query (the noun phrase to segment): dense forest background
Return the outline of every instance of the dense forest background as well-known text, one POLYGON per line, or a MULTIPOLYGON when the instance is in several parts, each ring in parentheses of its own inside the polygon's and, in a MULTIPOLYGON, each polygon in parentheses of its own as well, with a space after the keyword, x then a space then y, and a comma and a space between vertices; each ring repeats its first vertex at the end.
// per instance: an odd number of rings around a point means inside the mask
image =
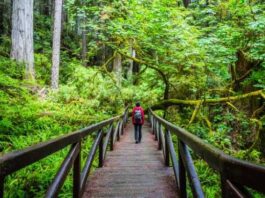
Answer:
MULTIPOLYGON (((265 163, 265 91, 265 0, 173 0, 56 0, 0 0, 0 155, 53 138, 121 113, 126 105, 140 101, 145 108, 151 107, 166 119, 184 128, 227 153, 238 158, 258 163, 265 163)), ((67 151, 67 149, 18 172, 12 178, 7 178, 6 197, 41 197, 54 175, 67 151)), ((201 160, 197 159, 195 163, 207 197, 218 197, 220 193, 218 176, 201 160)), ((60 197, 69 197, 71 193, 71 176, 63 187, 60 197)), ((83 146, 90 148, 91 139, 83 146)))

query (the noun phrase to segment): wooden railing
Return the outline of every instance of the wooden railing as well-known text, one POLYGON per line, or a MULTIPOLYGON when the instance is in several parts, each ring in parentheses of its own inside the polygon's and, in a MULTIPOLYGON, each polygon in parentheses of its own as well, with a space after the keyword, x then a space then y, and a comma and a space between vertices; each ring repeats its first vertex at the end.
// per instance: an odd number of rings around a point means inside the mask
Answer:
POLYGON ((124 114, 101 122, 80 130, 63 136, 52 140, 29 147, 23 150, 13 152, 0 157, 0 197, 4 197, 4 181, 7 176, 48 156, 71 145, 70 149, 54 179, 47 191, 45 197, 57 197, 58 194, 71 168, 73 168, 73 197, 81 197, 95 156, 98 148, 99 152, 99 167, 103 166, 104 161, 106 154, 108 145, 110 145, 110 150, 113 150, 113 146, 116 140, 118 140, 123 133, 123 130, 128 117, 128 108, 126 108, 124 114), (81 145, 82 140, 96 131, 97 135, 91 148, 84 166, 81 171, 80 159, 81 145), (106 133, 102 130, 107 127, 106 133))
POLYGON ((221 185, 222 197, 226 198, 245 197, 253 197, 247 188, 251 188, 262 193, 265 193, 265 166, 257 165, 234 158, 224 153, 218 149, 212 146, 196 136, 179 127, 178 127, 156 115, 154 113, 150 108, 149 110, 149 118, 156 140, 158 140, 158 149, 162 149, 166 166, 170 166, 170 158, 174 170, 176 183, 176 189, 179 189, 181 198, 187 197, 186 176, 187 175, 193 196, 194 197, 205 197, 197 174, 194 165, 190 152, 190 148, 194 154, 199 156, 208 163, 208 165, 219 173, 221 178, 221 185), (178 139, 178 158, 172 141, 171 134, 175 134, 178 139))

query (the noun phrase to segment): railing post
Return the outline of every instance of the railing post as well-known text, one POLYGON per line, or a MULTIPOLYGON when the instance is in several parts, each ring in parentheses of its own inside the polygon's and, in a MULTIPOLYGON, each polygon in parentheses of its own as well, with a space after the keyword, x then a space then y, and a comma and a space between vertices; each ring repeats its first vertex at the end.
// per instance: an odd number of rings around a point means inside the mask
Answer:
POLYGON ((120 139, 120 120, 117 124, 117 141, 121 140, 120 139))
POLYGON ((158 139, 158 129, 159 123, 160 122, 156 121, 155 128, 154 133, 155 131, 155 141, 159 140, 158 139))
POLYGON ((79 152, 75 160, 74 159, 73 174, 73 197, 75 198, 79 198, 81 196, 80 189, 81 175, 79 174, 81 174, 80 170, 81 158, 81 142, 78 143, 79 151, 79 152))
POLYGON ((153 127, 152 134, 156 134, 155 133, 156 122, 157 122, 155 118, 153 118, 153 127))
POLYGON ((182 143, 179 139, 178 144, 179 149, 178 147, 179 163, 179 180, 180 192, 180 196, 181 198, 185 198, 187 197, 186 182, 186 172, 184 164, 181 156, 180 149, 182 143))
POLYGON ((168 140, 168 135, 166 134, 171 132, 167 129, 166 128, 166 133, 164 134, 165 142, 165 164, 166 166, 170 166, 169 149, 168 140))
POLYGON ((153 114, 151 118, 151 127, 153 131, 154 118, 153 114))
MULTIPOLYGON (((113 143, 114 139, 114 129, 115 131, 114 126, 113 128, 112 126, 110 137, 110 150, 112 151, 114 148, 114 141, 113 143)), ((113 124, 111 125, 113 126, 113 124)))
POLYGON ((125 121, 123 117, 121 121, 122 123, 122 127, 121 128, 122 132, 122 136, 124 133, 125 125, 125 121))
POLYGON ((150 108, 148 111, 148 120, 151 125, 151 117, 150 108))
MULTIPOLYGON (((103 142, 104 138, 104 137, 102 134, 102 136, 99 143, 99 167, 103 167, 104 159, 104 155, 103 150, 104 140, 103 142)), ((103 131, 101 130, 98 132, 100 133, 103 131)))
POLYGON ((5 177, 1 176, 0 177, 0 196, 1 198, 4 197, 4 183, 5 177))
POLYGON ((162 134, 162 126, 163 125, 159 124, 158 131, 158 150, 161 150, 162 148, 162 136, 161 138, 162 134))
POLYGON ((222 194, 222 198, 228 198, 229 196, 228 190, 227 187, 226 177, 222 174, 221 177, 221 186, 222 194))

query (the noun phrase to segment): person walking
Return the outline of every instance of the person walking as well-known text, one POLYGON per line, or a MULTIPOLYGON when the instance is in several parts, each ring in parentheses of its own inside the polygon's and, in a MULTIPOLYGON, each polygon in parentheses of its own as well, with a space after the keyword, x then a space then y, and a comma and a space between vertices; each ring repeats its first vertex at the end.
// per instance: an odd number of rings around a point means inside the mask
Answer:
POLYGON ((142 126, 144 123, 144 111, 142 107, 141 107, 139 102, 137 102, 135 107, 133 108, 132 115, 132 121, 134 125, 134 129, 135 141, 136 144, 141 142, 142 137, 142 133, 141 128, 142 130, 142 126))

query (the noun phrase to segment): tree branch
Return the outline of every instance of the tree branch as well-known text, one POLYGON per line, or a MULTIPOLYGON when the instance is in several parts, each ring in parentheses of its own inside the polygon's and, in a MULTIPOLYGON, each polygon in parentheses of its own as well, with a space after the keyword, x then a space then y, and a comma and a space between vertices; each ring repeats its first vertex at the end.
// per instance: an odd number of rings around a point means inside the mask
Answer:
POLYGON ((263 92, 263 90, 260 90, 256 91, 248 93, 235 96, 224 97, 220 98, 216 98, 199 100, 187 100, 175 99, 171 99, 165 100, 159 103, 152 106, 152 109, 155 110, 160 109, 164 109, 170 106, 183 104, 186 105, 197 105, 198 103, 203 101, 203 103, 208 104, 223 103, 240 100, 251 97, 255 96, 256 97, 260 96, 261 97, 264 99, 265 99, 265 95, 263 92))

